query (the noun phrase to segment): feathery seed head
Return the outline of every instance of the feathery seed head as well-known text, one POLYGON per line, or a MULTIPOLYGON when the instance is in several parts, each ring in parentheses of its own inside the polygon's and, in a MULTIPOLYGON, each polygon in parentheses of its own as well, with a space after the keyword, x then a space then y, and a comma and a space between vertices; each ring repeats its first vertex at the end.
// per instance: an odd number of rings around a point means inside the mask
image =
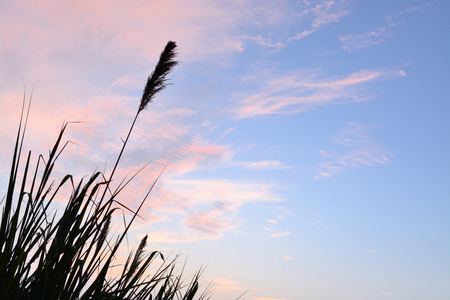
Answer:
POLYGON ((169 41, 165 47, 155 68, 151 75, 149 76, 142 96, 141 101, 138 112, 139 113, 147 107, 147 106, 152 100, 154 98, 155 94, 164 89, 167 85, 167 81, 166 76, 170 72, 172 68, 178 64, 178 62, 174 60, 177 54, 175 50, 177 44, 173 41, 169 41))
POLYGON ((147 234, 141 241, 141 242, 136 252, 132 263, 128 272, 128 277, 130 277, 135 273, 139 266, 142 261, 144 250, 145 247, 147 243, 147 236, 148 238, 147 234))

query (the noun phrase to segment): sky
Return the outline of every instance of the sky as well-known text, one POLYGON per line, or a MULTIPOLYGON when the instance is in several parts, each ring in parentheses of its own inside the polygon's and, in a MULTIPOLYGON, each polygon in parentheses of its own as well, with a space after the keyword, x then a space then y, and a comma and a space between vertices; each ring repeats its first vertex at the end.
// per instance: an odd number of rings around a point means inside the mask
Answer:
POLYGON ((81 121, 68 127, 66 139, 74 142, 65 150, 57 172, 74 174, 79 178, 96 170, 110 171, 139 103, 145 83, 167 41, 177 42, 179 64, 169 76, 171 84, 141 113, 118 171, 118 178, 128 177, 148 162, 148 166, 123 192, 120 201, 135 208, 164 166, 169 164, 152 192, 130 236, 130 248, 147 233, 151 247, 170 256, 182 252, 190 273, 205 265, 202 287, 215 280, 213 300, 237 299, 243 292, 242 300, 324 300, 427 299, 442 300, 450 298, 450 128, 448 92, 449 80, 450 2, 443 0, 348 0, 258 1, 254 0, 80 1, 44 1, 4 0, 0 4, 0 194, 4 196, 6 177, 25 86, 27 97, 34 88, 26 145, 34 154, 47 153, 64 121, 81 121))

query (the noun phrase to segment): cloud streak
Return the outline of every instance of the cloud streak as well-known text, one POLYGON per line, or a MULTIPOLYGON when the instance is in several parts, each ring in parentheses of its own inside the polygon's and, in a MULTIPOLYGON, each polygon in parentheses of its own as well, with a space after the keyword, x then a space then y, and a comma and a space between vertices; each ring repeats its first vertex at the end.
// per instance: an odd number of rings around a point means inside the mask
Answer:
MULTIPOLYGON (((165 213, 176 214, 183 218, 182 224, 190 233, 190 234, 198 239, 215 239, 221 236, 226 232, 234 229, 238 227, 242 221, 238 216, 239 210, 243 205, 253 202, 267 202, 278 201, 283 200, 273 192, 276 188, 276 186, 264 183, 224 180, 211 180, 189 179, 183 180, 171 179, 164 181, 163 188, 159 189, 154 196, 155 201, 160 205, 159 210, 165 213)), ((154 206, 154 210, 158 207, 154 206)))
POLYGON ((420 5, 406 8, 398 13, 393 15, 388 15, 386 18, 386 24, 382 26, 378 26, 374 29, 368 32, 357 34, 353 34, 343 35, 339 37, 343 49, 348 52, 351 52, 365 48, 368 48, 377 45, 381 43, 388 38, 394 36, 393 28, 405 23, 403 21, 399 20, 402 15, 408 13, 415 12, 421 10, 427 6, 433 5, 430 3, 426 4, 420 5))
POLYGON ((313 109, 320 106, 334 104, 340 104, 365 101, 371 97, 363 93, 362 86, 370 82, 403 76, 405 76, 404 70, 365 70, 348 75, 329 78, 320 78, 318 72, 313 70, 301 70, 288 73, 269 78, 264 81, 262 86, 256 93, 238 100, 234 112, 238 118, 246 118, 274 114, 290 114, 302 112, 313 109))
POLYGON ((273 238, 283 237, 291 235, 291 232, 289 231, 282 232, 276 231, 271 234, 269 235, 273 238))
POLYGON ((303 0, 302 10, 298 13, 300 18, 311 18, 311 25, 306 29, 294 36, 289 39, 294 40, 298 40, 303 38, 311 34, 330 23, 337 22, 344 17, 350 14, 352 12, 349 8, 351 1, 343 0, 332 1, 326 0, 303 0))
POLYGON ((350 52, 380 44, 387 38, 392 36, 393 34, 390 29, 399 24, 390 23, 384 26, 377 27, 373 30, 365 33, 359 34, 352 34, 338 37, 342 45, 342 46, 345 51, 350 52))
POLYGON ((281 162, 277 161, 270 160, 267 160, 263 161, 250 162, 240 161, 234 161, 229 163, 230 166, 243 167, 241 168, 250 169, 260 170, 263 169, 284 169, 289 168, 289 167, 282 164, 281 162))
POLYGON ((339 131, 337 135, 333 139, 335 143, 351 150, 340 154, 326 151, 320 151, 322 157, 327 159, 328 161, 320 163, 318 167, 322 170, 315 176, 314 179, 321 179, 333 176, 347 170, 364 166, 374 166, 386 164, 390 161, 392 154, 386 149, 378 145, 369 132, 375 128, 375 126, 353 123, 349 123, 349 126, 339 131))
POLYGON ((338 22, 343 18, 352 12, 352 1, 346 0, 337 0, 333 1, 327 0, 303 0, 295 3, 286 1, 267 1, 261 2, 259 12, 251 17, 255 34, 246 38, 265 48, 271 49, 274 51, 278 51, 284 48, 291 42, 302 39, 314 33, 320 29, 332 23, 338 22), (266 33, 268 28, 270 28, 270 33, 266 33), (288 30, 295 27, 295 31, 288 30))

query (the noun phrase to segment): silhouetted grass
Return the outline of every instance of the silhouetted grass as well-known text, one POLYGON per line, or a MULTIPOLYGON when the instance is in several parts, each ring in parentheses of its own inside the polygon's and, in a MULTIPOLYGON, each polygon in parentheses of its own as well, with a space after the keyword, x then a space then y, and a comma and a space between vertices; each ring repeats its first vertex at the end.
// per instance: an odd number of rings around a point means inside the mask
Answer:
POLYGON ((154 71, 149 77, 133 122, 112 170, 108 178, 98 171, 88 178, 75 182, 70 172, 57 182, 50 180, 57 160, 67 143, 62 142, 67 123, 61 129, 54 145, 50 150, 48 157, 39 156, 35 165, 31 163, 31 151, 24 160, 22 152, 30 106, 26 107, 24 96, 21 116, 13 152, 6 195, 2 198, 2 209, 0 231, 0 299, 153 299, 157 300, 170 299, 188 300, 209 298, 209 290, 198 295, 200 269, 192 278, 188 284, 182 282, 182 274, 175 274, 175 260, 160 264, 156 271, 149 273, 148 269, 158 256, 165 260, 159 251, 146 252, 147 235, 143 238, 135 252, 131 252, 123 265, 116 265, 119 248, 130 229, 141 208, 159 177, 155 181, 137 209, 133 211, 116 200, 126 183, 120 184, 115 190, 111 190, 110 185, 138 116, 147 106, 156 94, 166 86, 166 76, 177 63, 174 59, 176 55, 176 44, 170 40, 166 46, 154 71), (110 228, 113 215, 118 209, 125 209, 132 212, 131 220, 125 224, 123 232, 116 235, 110 234, 110 228), (63 195, 62 190, 68 187, 71 191, 63 211, 55 212, 55 200, 63 195), (24 161, 24 167, 19 165, 24 161))

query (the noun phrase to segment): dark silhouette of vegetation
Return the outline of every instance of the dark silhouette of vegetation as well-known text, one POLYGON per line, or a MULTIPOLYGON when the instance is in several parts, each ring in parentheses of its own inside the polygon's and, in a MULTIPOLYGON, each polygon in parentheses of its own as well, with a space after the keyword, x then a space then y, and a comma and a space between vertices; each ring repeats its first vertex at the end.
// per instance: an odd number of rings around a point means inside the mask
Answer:
POLYGON ((154 70, 148 79, 140 104, 112 171, 108 177, 97 171, 90 177, 76 182, 71 174, 67 174, 58 183, 51 180, 55 164, 67 144, 63 142, 63 136, 68 124, 63 125, 56 140, 47 157, 40 155, 34 166, 31 162, 31 151, 23 158, 23 146, 30 108, 31 96, 27 107, 24 96, 21 116, 13 153, 7 191, 1 202, 2 212, 0 226, 0 299, 84 299, 143 299, 162 300, 177 299, 182 300, 209 299, 209 287, 202 293, 198 293, 201 268, 188 283, 183 283, 182 274, 176 274, 175 260, 165 261, 163 256, 159 251, 146 252, 147 236, 143 238, 135 252, 130 253, 125 263, 118 265, 117 258, 119 248, 143 205, 158 180, 158 176, 137 209, 133 211, 115 199, 128 182, 123 181, 114 191, 110 185, 138 116, 147 106, 158 92, 167 87, 166 76, 177 63, 174 59, 176 55, 176 43, 170 40, 166 46, 154 70), (131 217, 121 233, 114 235, 109 232, 113 215, 119 210, 127 210, 131 217), (55 201, 68 186, 71 190, 64 211, 55 211, 55 201), (163 261, 154 272, 149 272, 149 267, 156 262, 159 256, 163 261))

